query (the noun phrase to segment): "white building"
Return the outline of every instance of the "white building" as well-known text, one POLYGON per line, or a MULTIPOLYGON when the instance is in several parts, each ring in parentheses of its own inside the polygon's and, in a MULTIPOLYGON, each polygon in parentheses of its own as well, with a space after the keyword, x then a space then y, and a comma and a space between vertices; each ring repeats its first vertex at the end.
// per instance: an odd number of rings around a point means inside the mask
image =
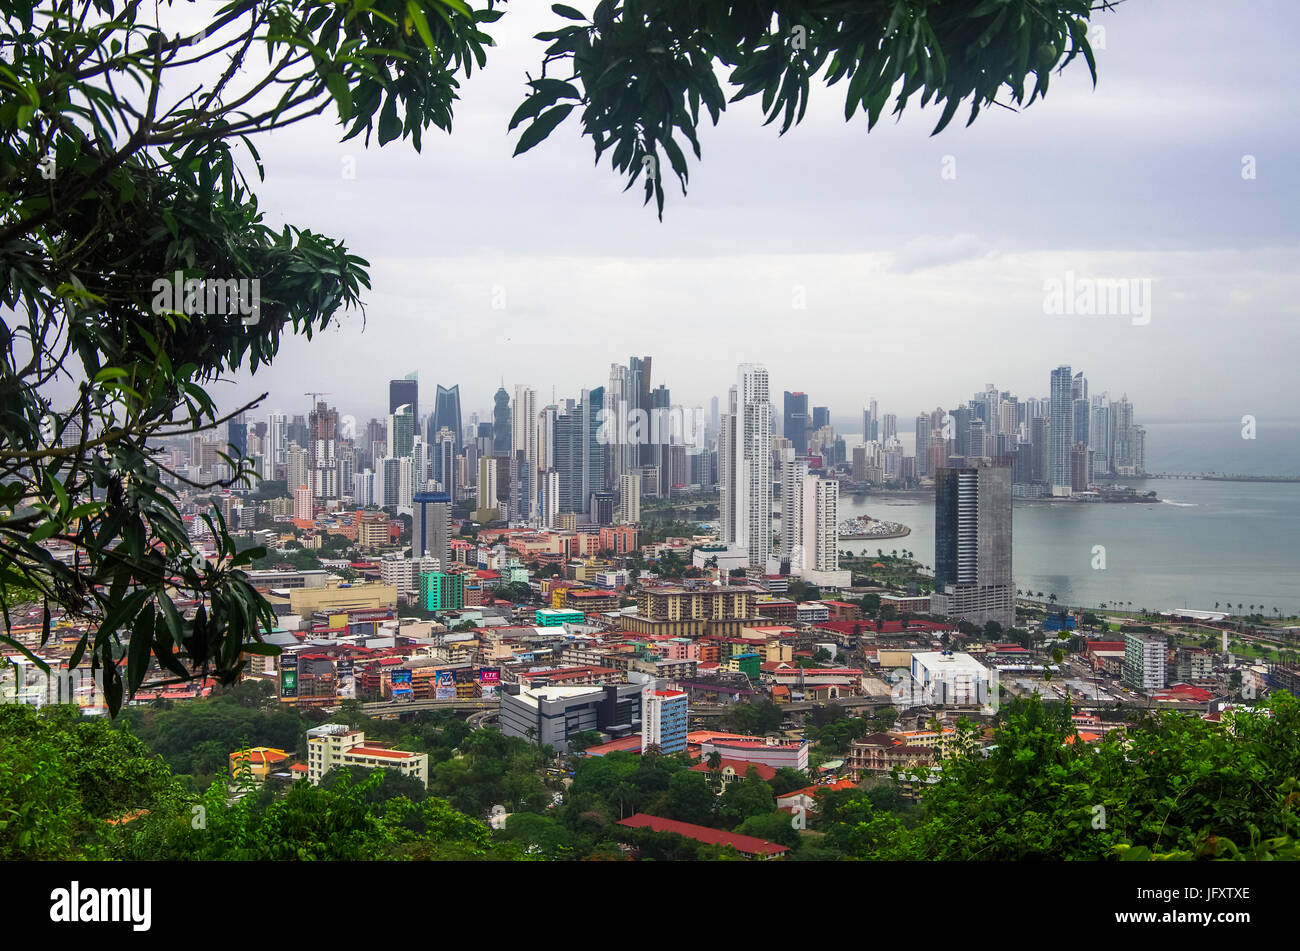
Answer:
POLYGON ((914 652, 911 658, 912 699, 914 704, 938 705, 942 704, 965 705, 983 705, 989 702, 992 673, 968 654, 948 651, 914 652))
POLYGON ((630 525, 639 524, 640 518, 641 478, 639 474, 633 473, 626 473, 619 476, 619 524, 630 525))
POLYGON ((722 421, 722 437, 719 444, 719 474, 722 517, 722 542, 748 551, 748 566, 765 569, 771 548, 772 481, 771 466, 771 410, 768 375, 765 368, 757 364, 740 364, 738 384, 729 391, 729 411, 722 421))
POLYGON ((427 787, 428 771, 428 755, 364 745, 364 732, 353 730, 342 724, 326 724, 307 731, 308 761, 308 780, 316 786, 331 769, 348 766, 361 766, 368 769, 383 768, 398 770, 402 775, 414 777, 427 787))

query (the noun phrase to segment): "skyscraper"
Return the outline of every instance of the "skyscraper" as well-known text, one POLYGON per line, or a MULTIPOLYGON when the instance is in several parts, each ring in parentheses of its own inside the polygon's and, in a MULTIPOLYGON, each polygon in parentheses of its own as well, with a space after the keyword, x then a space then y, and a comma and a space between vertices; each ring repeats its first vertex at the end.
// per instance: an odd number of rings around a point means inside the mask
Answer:
POLYGON ((1051 372, 1049 451, 1048 462, 1048 480, 1053 496, 1070 496, 1072 482, 1071 453, 1074 442, 1074 423, 1073 378, 1070 366, 1062 365, 1051 372))
POLYGON ((785 456, 781 461, 781 513, 779 553, 782 559, 788 561, 790 574, 797 574, 804 568, 802 519, 803 515, 803 495, 804 481, 809 472, 806 459, 797 458, 793 448, 784 450, 785 456))
POLYGON ((511 454, 512 442, 510 400, 509 395, 503 386, 494 394, 494 403, 492 431, 493 444, 492 453, 499 457, 507 457, 511 454))
POLYGON ((720 451, 721 506, 723 511, 724 535, 722 542, 746 550, 750 567, 765 569, 771 546, 772 477, 771 468, 771 408, 767 370, 759 364, 740 364, 738 384, 731 391, 729 412, 723 422, 724 433, 732 442, 727 451, 724 474, 721 444, 720 451))
POLYGON ((389 456, 395 458, 409 457, 412 453, 415 433, 415 419, 413 415, 413 406, 409 404, 403 404, 396 408, 390 415, 388 419, 387 444, 389 456))
POLYGON ((440 559, 440 569, 446 571, 451 562, 450 553, 450 520, 451 498, 446 492, 420 492, 413 495, 412 530, 412 557, 418 558, 428 555, 440 559))
POLYGON ((936 613, 982 625, 991 620, 1008 629, 1014 625, 1014 587, 1012 579, 1012 529, 1011 470, 1007 460, 970 460, 966 466, 941 468, 936 475, 935 592, 931 603, 936 613))
POLYGON ((783 397, 783 433, 786 439, 790 441, 797 456, 807 456, 808 432, 811 422, 808 411, 808 398, 806 393, 785 391, 783 397))
POLYGON ((455 452, 459 454, 463 445, 463 430, 462 426, 460 397, 458 384, 448 388, 438 385, 436 392, 435 407, 428 426, 429 443, 436 442, 439 431, 444 428, 449 429, 454 434, 455 452))
POLYGON ((923 477, 930 474, 929 463, 929 447, 931 432, 931 419, 929 413, 921 413, 915 420, 915 439, 914 454, 916 459, 917 473, 918 477, 923 477))
POLYGON ((409 405, 411 409, 412 419, 419 421, 418 404, 418 372, 412 372, 402 379, 398 380, 391 380, 389 386, 389 414, 395 413, 402 405, 409 405))
POLYGON ((315 499, 339 499, 335 453, 338 424, 338 415, 336 410, 330 408, 322 401, 317 404, 308 417, 309 458, 308 462, 311 476, 309 484, 315 499))

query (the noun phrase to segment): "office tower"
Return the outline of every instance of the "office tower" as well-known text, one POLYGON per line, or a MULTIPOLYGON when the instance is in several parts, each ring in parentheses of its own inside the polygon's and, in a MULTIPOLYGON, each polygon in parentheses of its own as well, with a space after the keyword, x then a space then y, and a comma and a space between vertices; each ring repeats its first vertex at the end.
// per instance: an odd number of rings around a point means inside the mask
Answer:
POLYGON ((779 552, 781 559, 788 560, 790 574, 797 574, 804 568, 802 519, 803 515, 803 487, 808 474, 807 460, 796 457, 792 447, 786 451, 781 463, 781 512, 779 552))
POLYGON ((394 458, 410 457, 412 453, 415 436, 415 420, 413 414, 413 407, 409 404, 404 404, 389 415, 386 439, 388 455, 394 458))
MULTIPOLYGON (((627 381, 627 397, 629 411, 634 414, 639 409, 648 415, 651 408, 651 378, 652 358, 647 356, 643 358, 630 357, 627 381)), ((653 464, 649 446, 644 444, 631 446, 629 456, 635 466, 640 466, 653 464)))
POLYGON ((450 430, 454 437, 455 453, 459 454, 463 446, 463 431, 461 419, 461 404, 458 384, 448 388, 438 385, 436 391, 435 406, 428 425, 429 443, 436 443, 438 434, 444 428, 450 430))
POLYGON ((446 426, 438 431, 434 457, 436 461, 434 478, 441 484, 442 491, 449 495, 454 504, 457 497, 458 486, 457 482, 458 462, 455 433, 446 426))
POLYGON ((962 620, 981 626, 992 619, 1007 629, 1014 625, 1014 587, 1012 579, 1012 526, 1011 471, 1007 460, 975 460, 962 467, 941 467, 936 476, 936 515, 935 592, 932 602, 934 612, 962 620))
POLYGON ((291 421, 286 428, 286 440, 305 448, 308 446, 308 429, 306 418, 302 415, 294 415, 291 421))
POLYGON ((497 457, 485 456, 479 459, 477 506, 479 510, 495 509, 498 504, 497 478, 498 466, 497 457))
POLYGON ((814 407, 812 411, 812 429, 818 430, 831 425, 829 407, 823 406, 818 407, 814 407))
POLYGON ((922 413, 915 419, 915 440, 914 453, 916 460, 917 473, 918 477, 923 477, 929 474, 929 447, 931 436, 931 422, 929 413, 922 413))
POLYGON ((553 403, 540 409, 538 414, 537 427, 538 455, 538 469, 543 472, 554 468, 554 427, 555 421, 558 417, 558 407, 553 403))
POLYGON ((720 424, 720 403, 718 397, 715 396, 710 399, 710 432, 715 440, 718 436, 720 424))
POLYGON ((560 508, 560 477, 558 471, 550 468, 541 473, 540 480, 541 495, 540 504, 540 516, 542 527, 556 529, 560 508))
POLYGON ((605 474, 606 468, 605 453, 607 448, 600 440, 600 424, 605 406, 605 388, 601 386, 590 390, 582 390, 580 404, 584 430, 582 449, 582 488, 584 505, 593 492, 605 491, 605 474))
POLYGON ((746 550, 750 567, 765 569, 771 546, 772 475, 771 470, 771 409, 766 368, 756 364, 741 364, 738 369, 739 378, 729 397, 730 410, 723 422, 723 428, 732 445, 727 450, 725 465, 720 459, 721 504, 725 532, 722 542, 746 550))
POLYGON ((1034 482, 1046 484, 1049 479, 1050 440, 1051 428, 1049 418, 1041 416, 1033 418, 1031 425, 1032 465, 1031 463, 1032 478, 1034 482))
POLYGON ((1073 401, 1073 440, 1075 444, 1082 443, 1086 445, 1090 442, 1089 432, 1091 411, 1089 400, 1076 397, 1073 401))
POLYGON ((802 569, 805 574, 816 573, 839 572, 838 525, 837 509, 839 484, 837 480, 821 478, 813 475, 804 475, 801 495, 802 511, 800 522, 802 533, 802 569))
POLYGON ((969 407, 963 406, 951 411, 949 415, 952 424, 953 442, 950 455, 964 457, 969 454, 970 424, 973 416, 969 407))
POLYGON ((927 469, 927 474, 933 479, 939 470, 948 465, 948 442, 941 438, 931 438, 929 446, 929 457, 927 469))
POLYGON ((1082 371, 1073 375, 1071 386, 1071 398, 1074 400, 1088 400, 1088 386, 1087 381, 1082 371))
POLYGON ((1073 380, 1071 368, 1067 365, 1062 365, 1051 372, 1049 453, 1048 460, 1048 478, 1052 496, 1069 496, 1071 491, 1071 474, 1070 453, 1074 443, 1073 396, 1073 380))
MULTIPOLYGON (((402 464, 404 460, 392 457, 385 457, 380 460, 380 467, 376 473, 376 484, 377 504, 385 508, 397 508, 402 502, 402 464)), ((409 474, 409 458, 405 460, 409 474)))
POLYGON ((309 463, 311 474, 310 484, 315 499, 335 499, 340 498, 335 455, 338 426, 338 413, 319 401, 308 417, 309 463))
POLYGON ((881 440, 883 442, 897 437, 897 414, 885 414, 882 419, 881 440))
POLYGON ((233 450, 228 450, 228 454, 238 459, 248 456, 248 425, 244 413, 240 413, 227 423, 227 443, 233 450))
POLYGON ((509 395, 502 385, 494 395, 493 425, 492 435, 493 439, 492 453, 499 457, 508 457, 512 450, 511 413, 509 395))
POLYGON ((530 387, 520 384, 515 387, 512 409, 512 452, 516 460, 522 456, 526 466, 517 470, 520 478, 521 505, 520 518, 533 519, 537 517, 538 507, 537 475, 538 469, 538 415, 536 403, 536 392, 530 387))
POLYGON ((984 421, 980 419, 974 419, 970 422, 967 452, 967 457, 989 457, 993 455, 986 443, 987 434, 984 421))
POLYGON ((811 423, 808 412, 808 398, 806 393, 785 391, 783 397, 783 435, 792 445, 797 456, 807 456, 808 431, 811 423))
POLYGON ((445 570, 451 564, 450 535, 450 520, 451 498, 446 492, 420 492, 413 495, 412 504, 412 557, 419 558, 427 555, 440 559, 440 567, 445 570))
POLYGON ((1080 492, 1087 491, 1092 480, 1091 453, 1088 449, 1086 443, 1076 443, 1071 449, 1071 486, 1072 492, 1080 492))
POLYGON ((859 446, 854 448, 851 474, 854 482, 863 482, 867 481, 868 459, 868 451, 866 446, 859 446))
POLYGON ((621 524, 634 525, 639 524, 640 516, 641 479, 637 473, 625 473, 620 477, 619 488, 619 520, 621 524))
POLYGON ((1094 472, 1101 474, 1109 474, 1111 470, 1110 452, 1112 443, 1111 430, 1110 403, 1106 394, 1092 397, 1088 445, 1093 452, 1094 472))
POLYGON ((602 526, 613 524, 617 497, 615 493, 600 491, 592 492, 590 497, 589 520, 594 525, 602 526))
POLYGON ((636 462, 632 457, 633 447, 624 432, 628 422, 629 399, 628 392, 629 381, 628 368, 618 364, 611 364, 606 393, 605 411, 607 418, 605 422, 607 472, 606 487, 617 490, 621 484, 621 478, 636 466, 636 462))
POLYGON ((402 379, 398 380, 391 380, 389 386, 389 415, 395 413, 403 406, 410 406, 412 419, 419 421, 418 400, 418 372, 412 372, 402 379))

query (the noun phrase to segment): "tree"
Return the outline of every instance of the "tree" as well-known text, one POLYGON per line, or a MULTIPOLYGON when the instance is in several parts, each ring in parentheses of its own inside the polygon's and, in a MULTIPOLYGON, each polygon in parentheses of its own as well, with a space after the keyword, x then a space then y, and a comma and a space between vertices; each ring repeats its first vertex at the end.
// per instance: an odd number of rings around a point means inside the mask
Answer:
POLYGON ((680 821, 706 826, 712 822, 715 805, 715 794, 704 774, 689 770, 681 770, 672 775, 664 801, 665 817, 680 821))
POLYGON ((769 814, 775 811, 775 798, 771 786, 760 778, 751 765, 744 780, 731 782, 720 798, 718 804, 719 813, 733 827, 752 817, 769 814))
MULTIPOLYGON (((9 633, 8 605, 30 599, 91 623, 74 656, 102 669, 111 711, 142 683, 152 661, 179 680, 198 674, 236 681, 246 653, 277 653, 259 639, 274 626, 274 613, 242 574, 258 550, 237 552, 219 512, 205 513, 218 558, 199 558, 176 508, 171 481, 188 482, 155 449, 161 439, 213 430, 262 399, 222 412, 208 390, 233 371, 267 366, 285 334, 313 335, 362 300, 367 264, 338 241, 296 226, 267 226, 238 159, 243 145, 262 174, 253 139, 332 110, 347 139, 409 140, 418 151, 429 126, 449 130, 461 75, 483 66, 499 9, 472 10, 461 0, 228 2, 196 34, 168 36, 139 2, 73 0, 54 11, 16 0, 0 22, 0 48, 6 51, 0 119, 0 305, 18 316, 3 325, 0 394, 0 604, 5 607, 6 645, 27 652, 9 633), (63 376, 80 382, 70 405, 55 405, 48 384, 63 376), (67 566, 42 547, 49 539, 68 543, 83 556, 67 566), (191 94, 183 70, 211 66, 212 82, 191 94), (202 603, 194 618, 182 617, 177 599, 202 603)), ((563 4, 552 8, 564 25, 539 35, 548 45, 541 74, 512 118, 517 154, 531 150, 576 110, 581 130, 632 186, 644 172, 645 201, 664 209, 661 168, 670 168, 685 192, 688 174, 682 138, 699 158, 700 106, 715 124, 728 104, 719 69, 738 100, 761 95, 767 118, 791 129, 804 115, 813 81, 845 82, 847 119, 862 108, 872 129, 893 95, 896 114, 911 100, 942 107, 936 133, 969 101, 971 121, 992 104, 1027 106, 1046 93, 1051 73, 1082 55, 1096 78, 1086 32, 1092 0, 1054 0, 1017 19, 978 0, 931 6, 813 6, 788 0, 739 12, 725 6, 600 0, 589 19, 563 4)), ((251 480, 251 462, 231 453, 231 477, 196 487, 235 486, 251 480)))

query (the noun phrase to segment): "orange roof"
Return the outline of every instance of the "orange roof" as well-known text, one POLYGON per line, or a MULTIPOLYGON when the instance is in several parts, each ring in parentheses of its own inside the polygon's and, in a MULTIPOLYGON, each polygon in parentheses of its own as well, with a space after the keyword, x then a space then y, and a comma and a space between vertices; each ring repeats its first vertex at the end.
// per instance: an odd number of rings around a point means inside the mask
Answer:
POLYGON ((346 752, 390 758, 400 758, 404 759, 413 757, 417 754, 411 752, 372 747, 355 747, 346 752))
POLYGON ((253 764, 268 765, 282 762, 291 756, 283 750, 263 747, 257 747, 247 750, 239 750, 231 753, 229 758, 232 763, 239 762, 246 758, 253 764))

